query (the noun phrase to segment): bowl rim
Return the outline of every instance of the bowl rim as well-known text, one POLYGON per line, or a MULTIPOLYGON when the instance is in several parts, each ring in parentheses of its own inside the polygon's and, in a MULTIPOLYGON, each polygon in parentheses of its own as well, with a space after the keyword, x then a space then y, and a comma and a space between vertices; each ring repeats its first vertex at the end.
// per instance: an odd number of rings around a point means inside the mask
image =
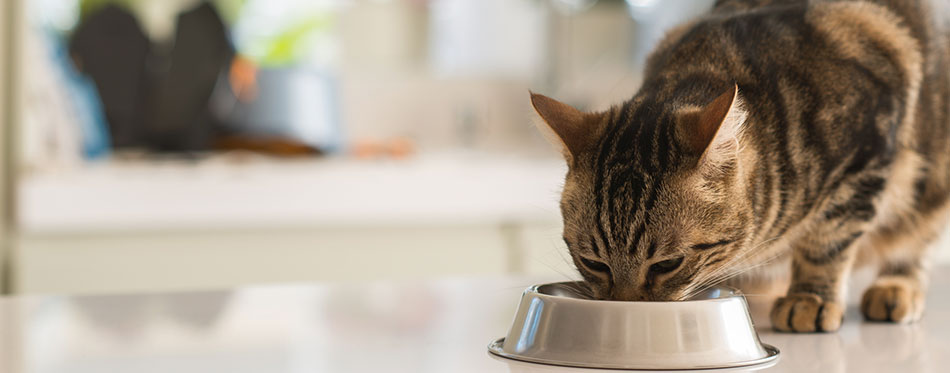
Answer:
POLYGON ((532 293, 536 296, 543 298, 555 299, 559 302, 569 302, 586 303, 597 302, 607 304, 628 305, 667 305, 687 303, 712 303, 734 301, 736 298, 745 300, 744 294, 737 288, 721 285, 714 286, 709 289, 725 289, 731 291, 731 295, 722 297, 703 299, 693 299, 670 301, 623 301, 577 298, 553 295, 541 292, 540 288, 544 286, 564 284, 576 284, 583 283, 583 281, 561 281, 559 282, 554 282, 532 285, 524 290, 524 294, 532 293))

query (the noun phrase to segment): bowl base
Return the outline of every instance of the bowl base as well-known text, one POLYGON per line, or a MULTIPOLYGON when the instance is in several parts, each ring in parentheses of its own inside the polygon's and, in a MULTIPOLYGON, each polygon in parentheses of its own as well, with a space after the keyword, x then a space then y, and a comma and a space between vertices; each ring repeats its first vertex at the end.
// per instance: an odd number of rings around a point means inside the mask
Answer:
POLYGON ((503 345, 506 338, 500 338, 488 345, 488 351, 492 354, 504 358, 526 362, 569 367, 632 370, 682 370, 715 369, 742 367, 757 365, 763 365, 763 368, 773 365, 781 352, 775 347, 771 345, 762 343, 762 347, 767 351, 768 355, 762 358, 753 360, 715 365, 683 366, 642 366, 592 363, 586 362, 575 362, 545 359, 526 356, 508 353, 503 351, 503 345))

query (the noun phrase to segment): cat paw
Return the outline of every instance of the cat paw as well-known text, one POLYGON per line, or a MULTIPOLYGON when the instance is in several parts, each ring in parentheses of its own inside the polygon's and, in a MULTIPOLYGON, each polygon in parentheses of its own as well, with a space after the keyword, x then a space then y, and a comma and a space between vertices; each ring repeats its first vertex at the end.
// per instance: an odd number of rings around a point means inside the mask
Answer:
POLYGON ((886 321, 898 323, 909 323, 919 320, 922 315, 924 307, 924 295, 917 283, 913 280, 901 278, 884 278, 876 281, 863 295, 861 303, 861 310, 867 320, 878 321, 886 321))
POLYGON ((785 332, 833 332, 840 328, 843 318, 844 307, 837 303, 825 301, 817 295, 809 293, 794 293, 776 300, 772 308, 770 317, 773 328, 778 331, 785 332))

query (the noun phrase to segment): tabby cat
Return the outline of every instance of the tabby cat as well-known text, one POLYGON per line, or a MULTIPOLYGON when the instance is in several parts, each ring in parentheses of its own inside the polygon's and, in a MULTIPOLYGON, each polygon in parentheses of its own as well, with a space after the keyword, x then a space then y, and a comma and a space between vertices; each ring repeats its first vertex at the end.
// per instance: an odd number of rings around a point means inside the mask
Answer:
POLYGON ((836 331, 842 323, 847 277, 857 261, 879 265, 878 277, 863 296, 860 309, 867 319, 905 323, 921 318, 927 284, 927 251, 948 221, 950 189, 950 32, 946 0, 805 1, 801 0, 720 0, 708 15, 671 31, 649 58, 642 87, 632 99, 603 112, 583 112, 543 95, 531 94, 531 102, 562 149, 569 166, 561 202, 565 239, 575 264, 596 298, 615 300, 681 300, 744 271, 768 262, 791 263, 788 292, 774 303, 770 318, 776 330, 794 332, 836 331))

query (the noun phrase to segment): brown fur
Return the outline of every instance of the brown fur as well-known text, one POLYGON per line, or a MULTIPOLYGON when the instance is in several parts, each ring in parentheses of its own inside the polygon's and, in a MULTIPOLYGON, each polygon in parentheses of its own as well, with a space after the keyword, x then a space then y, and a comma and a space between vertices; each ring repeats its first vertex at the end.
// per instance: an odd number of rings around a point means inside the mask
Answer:
POLYGON ((811 1, 783 0, 721 0, 709 15, 672 31, 649 59, 644 86, 632 99, 603 113, 583 113, 541 95, 531 96, 536 109, 564 145, 569 167, 561 202, 565 238, 575 263, 597 298, 621 300, 682 300, 710 286, 743 276, 770 262, 790 262, 790 283, 786 296, 777 300, 771 313, 774 328, 786 332, 836 331, 842 320, 847 277, 856 262, 880 265, 879 279, 863 294, 861 309, 867 319, 910 323, 922 315, 927 284, 927 250, 948 220, 950 189, 950 38, 944 13, 925 0, 811 1))

